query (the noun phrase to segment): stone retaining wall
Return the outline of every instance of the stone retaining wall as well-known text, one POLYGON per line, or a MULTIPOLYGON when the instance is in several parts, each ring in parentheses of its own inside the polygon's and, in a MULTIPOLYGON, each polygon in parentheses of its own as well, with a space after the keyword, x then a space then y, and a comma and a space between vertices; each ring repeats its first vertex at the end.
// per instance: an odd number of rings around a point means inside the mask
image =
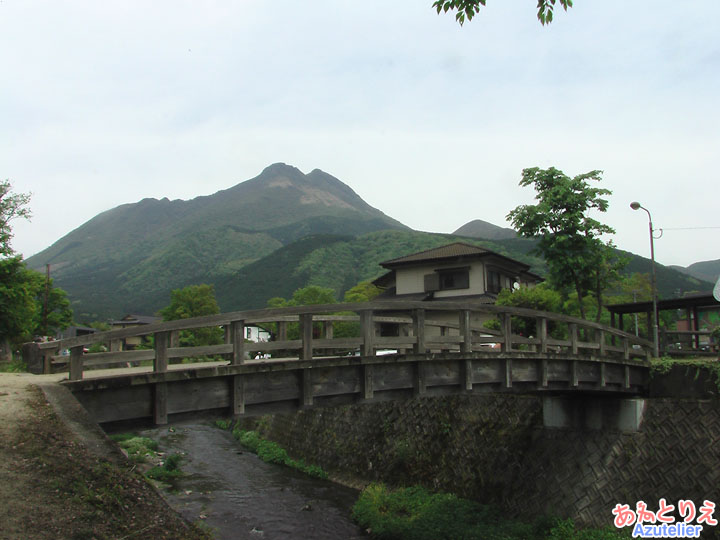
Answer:
POLYGON ((675 399, 663 398, 648 399, 643 423, 638 433, 542 428, 542 402, 539 397, 503 395, 473 396, 460 395, 440 398, 418 398, 401 402, 386 402, 331 409, 316 409, 298 413, 244 420, 245 426, 258 428, 263 435, 287 448, 291 455, 320 465, 355 485, 379 480, 396 486, 417 484, 496 505, 521 516, 548 514, 574 518, 579 525, 605 526, 612 523, 611 509, 618 503, 634 504, 643 499, 652 510, 662 496, 673 504, 680 499, 692 499, 699 505, 707 499, 720 505, 720 400, 675 399))

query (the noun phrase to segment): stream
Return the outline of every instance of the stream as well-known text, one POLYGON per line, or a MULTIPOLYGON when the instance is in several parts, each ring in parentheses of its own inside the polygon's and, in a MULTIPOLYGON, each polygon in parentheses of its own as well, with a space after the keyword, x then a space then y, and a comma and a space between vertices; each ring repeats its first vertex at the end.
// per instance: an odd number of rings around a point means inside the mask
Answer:
POLYGON ((229 432, 207 424, 192 423, 142 430, 139 435, 157 440, 161 452, 185 454, 180 466, 184 475, 175 482, 172 490, 164 490, 163 495, 172 507, 189 521, 203 523, 214 532, 217 539, 254 539, 332 540, 365 538, 363 531, 351 521, 350 511, 358 496, 358 491, 327 481, 316 479, 284 466, 266 463, 240 445, 229 432))

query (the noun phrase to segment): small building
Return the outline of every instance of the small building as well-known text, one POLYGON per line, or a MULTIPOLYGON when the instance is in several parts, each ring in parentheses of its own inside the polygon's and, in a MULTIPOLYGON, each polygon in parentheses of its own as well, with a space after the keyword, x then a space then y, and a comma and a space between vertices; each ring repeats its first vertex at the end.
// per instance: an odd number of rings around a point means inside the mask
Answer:
POLYGON ((56 333, 55 339, 59 340, 69 338, 92 334, 100 331, 95 328, 84 326, 70 326, 65 329, 56 333))
MULTIPOLYGON (((153 324, 162 322, 162 318, 156 316, 152 316, 131 314, 127 314, 122 318, 118 320, 110 321, 111 330, 115 330, 120 329, 153 324)), ((143 336, 137 336, 123 339, 122 350, 132 350, 141 345, 146 338, 143 336)))
MULTIPOLYGON (((675 321, 675 329, 659 327, 659 347, 661 355, 713 355, 719 346, 711 338, 711 331, 720 325, 720 302, 712 294, 704 293, 686 295, 681 298, 657 300, 658 313, 665 312, 671 312, 675 321)), ((632 323, 626 325, 625 315, 643 314, 647 322, 647 328, 652 328, 652 301, 643 301, 630 303, 616 304, 606 306, 611 315, 611 326, 624 330, 632 330, 632 323)), ((653 335, 648 335, 647 339, 652 341, 653 335)))
MULTIPOLYGON (((432 301, 466 301, 482 304, 494 304, 500 290, 534 286, 543 280, 540 276, 531 272, 527 264, 478 246, 462 242, 458 242, 408 255, 379 263, 389 271, 372 282, 383 291, 375 301, 419 301, 428 302, 428 311, 432 310, 432 301)), ((449 327, 435 327, 440 335, 457 335, 457 321, 448 321, 449 327)), ((400 330, 398 325, 382 325, 380 335, 399 335, 400 330)), ((480 325, 491 317, 474 315, 472 325, 480 325)), ((433 320, 439 321, 446 317, 441 311, 432 315, 433 320)))
POLYGON ((271 332, 261 327, 252 325, 249 325, 244 327, 245 335, 245 339, 256 343, 259 342, 267 342, 271 340, 271 332))
POLYGON ((529 265, 484 248, 461 242, 457 242, 448 245, 408 255, 380 263, 388 272, 374 281, 375 285, 384 290, 377 300, 420 300, 424 301, 441 300, 473 300, 482 303, 494 303, 500 290, 524 287, 532 287, 542 281, 541 277, 531 272, 529 265))

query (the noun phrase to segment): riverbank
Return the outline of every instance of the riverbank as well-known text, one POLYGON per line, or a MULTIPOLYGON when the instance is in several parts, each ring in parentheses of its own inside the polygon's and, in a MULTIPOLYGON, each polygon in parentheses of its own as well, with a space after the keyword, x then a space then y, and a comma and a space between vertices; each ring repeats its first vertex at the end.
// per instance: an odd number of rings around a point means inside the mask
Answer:
POLYGON ((119 539, 144 538, 190 540, 204 540, 212 537, 206 532, 185 522, 142 477, 89 419, 83 409, 72 398, 63 404, 68 397, 65 389, 54 384, 59 376, 40 376, 16 373, 0 373, 0 518, 3 539, 119 539))

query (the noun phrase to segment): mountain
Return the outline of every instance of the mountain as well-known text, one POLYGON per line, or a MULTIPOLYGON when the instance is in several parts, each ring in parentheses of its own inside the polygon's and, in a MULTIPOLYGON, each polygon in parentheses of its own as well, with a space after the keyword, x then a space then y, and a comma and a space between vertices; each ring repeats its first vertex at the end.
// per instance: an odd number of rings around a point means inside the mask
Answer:
POLYGON ((172 289, 195 283, 212 283, 296 240, 314 234, 356 235, 383 229, 408 229, 404 225, 367 204, 349 186, 318 168, 306 175, 294 167, 278 163, 266 168, 259 176, 222 191, 190 200, 144 199, 136 203, 122 205, 98 215, 26 261, 31 268, 42 269, 49 263, 55 284, 69 292, 77 320, 111 317, 129 312, 152 313, 167 303, 172 289))
MULTIPOLYGON (((223 311, 264 307, 268 299, 277 296, 289 298, 295 289, 313 284, 335 289, 337 299, 359 281, 372 279, 386 272, 378 263, 459 240, 469 242, 530 264, 532 272, 545 275, 545 262, 532 252, 536 241, 517 237, 513 231, 475 220, 477 227, 469 230, 488 236, 504 230, 512 233, 491 239, 413 231, 364 202, 351 188, 332 176, 317 169, 306 175, 294 167, 279 163, 266 168, 259 176, 214 194, 189 200, 148 199, 116 207, 95 217, 28 260, 30 267, 42 270, 49 263, 55 284, 68 292, 78 323, 116 317, 129 313, 153 314, 169 303, 171 290, 193 284, 206 283, 215 285, 216 296, 223 311)), ((658 264, 658 288, 662 297, 672 297, 678 292, 709 291, 713 285, 658 264)), ((650 261, 630 254, 629 272, 650 272, 650 261)))
POLYGON ((672 268, 696 278, 714 283, 716 282, 720 276, 720 259, 717 260, 705 261, 694 263, 687 267, 676 266, 672 266, 672 268))
POLYGON ((467 237, 494 240, 512 239, 517 236, 516 231, 510 228, 504 228, 482 220, 477 219, 467 223, 456 230, 453 234, 467 237))

